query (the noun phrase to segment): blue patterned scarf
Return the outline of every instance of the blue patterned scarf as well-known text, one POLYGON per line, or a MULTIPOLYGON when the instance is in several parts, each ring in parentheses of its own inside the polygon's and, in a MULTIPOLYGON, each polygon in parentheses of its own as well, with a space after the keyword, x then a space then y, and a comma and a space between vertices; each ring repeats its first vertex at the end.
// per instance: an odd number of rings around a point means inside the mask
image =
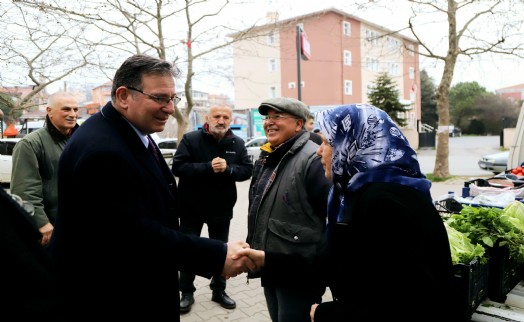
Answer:
POLYGON ((420 166, 416 154, 403 134, 387 113, 372 105, 366 104, 350 104, 318 112, 316 115, 321 131, 333 148, 332 161, 332 173, 334 186, 330 194, 328 204, 328 216, 332 223, 348 222, 350 214, 345 213, 346 198, 350 198, 353 193, 364 185, 371 182, 388 182, 406 185, 421 191, 431 200, 430 189, 431 183, 420 170, 420 166))

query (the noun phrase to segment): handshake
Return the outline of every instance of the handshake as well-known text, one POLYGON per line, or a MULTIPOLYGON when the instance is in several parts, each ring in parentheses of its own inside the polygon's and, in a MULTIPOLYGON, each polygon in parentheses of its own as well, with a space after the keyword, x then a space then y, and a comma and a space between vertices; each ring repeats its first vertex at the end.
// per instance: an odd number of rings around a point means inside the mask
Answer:
POLYGON ((237 241, 227 243, 227 251, 226 260, 222 272, 222 276, 227 279, 234 277, 240 274, 259 269, 264 266, 265 256, 265 252, 259 250, 251 249, 248 243, 239 240, 237 241))
MULTIPOLYGON (((249 244, 241 241, 237 241, 233 242, 228 242, 227 245, 228 250, 226 260, 221 275, 227 279, 249 271, 253 271, 259 269, 265 265, 265 252, 263 251, 250 248, 249 244)), ((310 317, 312 322, 314 321, 315 312, 318 304, 313 304, 310 309, 310 317)))

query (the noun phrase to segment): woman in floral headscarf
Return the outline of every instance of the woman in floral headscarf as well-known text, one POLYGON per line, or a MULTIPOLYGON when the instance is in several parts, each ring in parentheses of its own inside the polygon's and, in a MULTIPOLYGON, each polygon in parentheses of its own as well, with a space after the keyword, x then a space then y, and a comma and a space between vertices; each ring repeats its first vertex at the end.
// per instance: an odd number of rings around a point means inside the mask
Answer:
POLYGON ((401 131, 384 111, 367 104, 352 104, 338 107, 318 113, 317 120, 320 126, 323 142, 317 153, 321 156, 327 177, 332 179, 334 184, 328 202, 330 263, 326 273, 335 301, 313 306, 311 314, 315 322, 328 321, 351 321, 395 319, 403 321, 450 321, 451 286, 453 275, 449 243, 444 225, 432 202, 430 191, 431 184, 421 172, 416 153, 401 131))
MULTIPOLYGON (((453 274, 449 243, 443 222, 432 202, 430 191, 431 184, 421 172, 416 153, 401 131, 384 111, 367 104, 351 104, 337 107, 317 113, 317 118, 323 141, 317 152, 321 157, 326 177, 334 182, 328 201, 328 224, 329 254, 325 264, 325 276, 333 296, 333 301, 312 305, 311 320, 315 322, 332 321, 382 321, 389 320, 412 321, 454 321, 453 312, 456 308, 451 288, 453 274)), ((277 254, 243 249, 242 254, 248 255, 267 270, 284 270, 284 274, 292 271, 292 262, 299 262, 298 256, 277 254)))

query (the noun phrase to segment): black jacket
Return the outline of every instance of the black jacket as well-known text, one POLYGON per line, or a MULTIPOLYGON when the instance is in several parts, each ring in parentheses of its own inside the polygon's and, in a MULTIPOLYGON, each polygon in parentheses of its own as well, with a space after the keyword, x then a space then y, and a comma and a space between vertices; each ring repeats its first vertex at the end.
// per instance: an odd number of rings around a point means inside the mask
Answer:
POLYGON ((151 321, 179 321, 178 271, 183 270, 207 277, 221 273, 226 256, 227 248, 223 242, 178 233, 176 183, 165 161, 159 166, 136 132, 114 107, 109 102, 102 110, 85 121, 69 140, 60 158, 58 176, 59 202, 58 216, 51 240, 51 246, 56 259, 60 287, 66 296, 68 308, 74 315, 72 321, 90 321, 100 319, 101 315, 110 320, 125 321, 133 319, 143 319, 151 321))
POLYGON ((0 303, 0 320, 6 320, 13 319, 21 321, 36 321, 51 322, 65 321, 62 316, 56 284, 56 274, 48 255, 39 241, 42 236, 32 222, 28 213, 0 186, 0 261, 1 291, 4 295, 0 303))
POLYGON ((248 155, 244 140, 233 134, 230 129, 222 140, 218 141, 203 127, 202 129, 186 133, 179 144, 173 160, 172 170, 174 175, 179 177, 179 189, 181 209, 180 217, 191 216, 204 222, 230 220, 233 215, 233 208, 237 199, 236 182, 248 180, 251 176, 253 168, 252 162, 248 155), (216 157, 225 158, 228 165, 226 171, 221 173, 214 173, 210 162, 216 157))

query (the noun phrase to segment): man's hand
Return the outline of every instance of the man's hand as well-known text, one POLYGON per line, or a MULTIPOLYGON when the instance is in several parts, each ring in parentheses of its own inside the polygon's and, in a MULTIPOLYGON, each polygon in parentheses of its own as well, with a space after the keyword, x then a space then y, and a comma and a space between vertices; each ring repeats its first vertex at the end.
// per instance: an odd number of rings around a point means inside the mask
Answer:
POLYGON ((265 264, 265 253, 264 251, 248 248, 241 248, 237 253, 233 255, 232 259, 238 259, 244 256, 246 256, 250 258, 258 268, 264 266, 265 264))
POLYGON ((211 164, 214 172, 216 173, 223 172, 225 171, 227 167, 227 163, 225 159, 219 157, 215 157, 212 161, 211 164))
POLYGON ((256 269, 257 267, 253 261, 247 256, 237 257, 233 260, 233 256, 240 250, 244 248, 249 248, 249 244, 239 240, 234 242, 228 242, 227 245, 228 249, 225 263, 223 268, 222 275, 227 279, 238 275, 245 272, 256 269))
POLYGON ((39 228, 39 230, 42 235, 40 242, 43 245, 47 245, 49 242, 51 238, 52 233, 54 228, 52 224, 50 223, 48 223, 43 226, 39 228))

